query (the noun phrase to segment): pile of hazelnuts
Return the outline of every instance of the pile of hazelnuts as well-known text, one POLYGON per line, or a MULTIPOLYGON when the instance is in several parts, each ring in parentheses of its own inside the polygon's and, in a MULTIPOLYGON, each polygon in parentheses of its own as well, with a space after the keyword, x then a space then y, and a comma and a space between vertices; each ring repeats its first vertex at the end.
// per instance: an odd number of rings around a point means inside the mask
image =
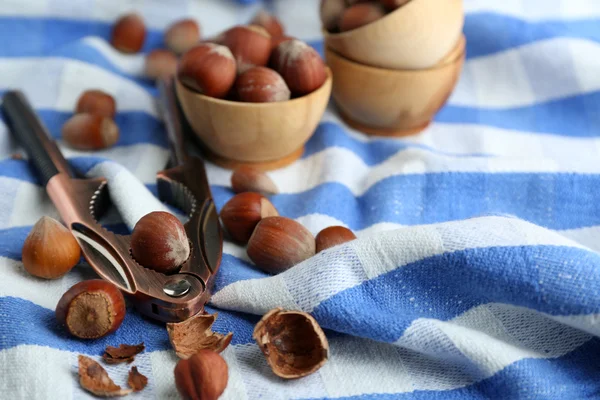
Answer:
POLYGON ((232 27, 214 38, 194 46, 181 57, 177 73, 178 78, 183 85, 196 92, 211 97, 236 101, 257 103, 287 101, 291 98, 304 96, 321 87, 327 78, 326 67, 321 57, 314 49, 304 42, 284 35, 284 30, 280 22, 271 15, 261 12, 254 19, 250 25, 232 27))
POLYGON ((349 31, 371 23, 383 17, 388 13, 393 11, 409 2, 411 0, 321 0, 321 18, 326 29, 332 33, 337 33, 349 31))

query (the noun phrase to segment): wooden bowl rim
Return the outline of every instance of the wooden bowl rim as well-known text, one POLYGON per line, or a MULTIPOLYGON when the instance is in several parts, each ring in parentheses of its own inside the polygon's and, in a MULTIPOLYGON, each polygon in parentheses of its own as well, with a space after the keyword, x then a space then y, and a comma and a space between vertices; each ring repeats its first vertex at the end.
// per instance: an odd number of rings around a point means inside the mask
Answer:
POLYGON ((444 63, 435 65, 429 68, 421 69, 390 69, 372 66, 356 62, 347 58, 330 48, 325 47, 324 51, 331 54, 345 62, 352 65, 356 68, 365 70, 366 72, 382 74, 384 73, 391 74, 416 74, 436 71, 453 66, 460 62, 464 57, 466 53, 466 38, 463 33, 461 38, 451 52, 452 54, 458 45, 464 47, 456 56, 455 58, 444 63))
MULTIPOLYGON (((234 107, 244 107, 248 108, 253 107, 260 108, 275 107, 279 107, 297 102, 305 101, 312 97, 315 97, 324 92, 329 83, 331 83, 333 78, 333 74, 329 66, 325 64, 326 74, 327 72, 327 78, 321 86, 312 92, 300 97, 292 99, 286 101, 274 102, 255 103, 221 99, 208 96, 195 92, 184 85, 177 79, 178 85, 184 90, 204 101, 234 107)), ((325 60, 323 60, 324 64, 325 60)))
POLYGON ((411 4, 416 2, 419 0, 410 0, 409 2, 398 8, 386 14, 382 17, 372 22, 345 32, 332 33, 323 27, 322 29, 325 35, 330 36, 336 38, 341 38, 353 36, 355 34, 360 34, 360 31, 365 30, 385 21, 386 19, 390 19, 392 16, 396 17, 398 13, 404 9, 411 4))

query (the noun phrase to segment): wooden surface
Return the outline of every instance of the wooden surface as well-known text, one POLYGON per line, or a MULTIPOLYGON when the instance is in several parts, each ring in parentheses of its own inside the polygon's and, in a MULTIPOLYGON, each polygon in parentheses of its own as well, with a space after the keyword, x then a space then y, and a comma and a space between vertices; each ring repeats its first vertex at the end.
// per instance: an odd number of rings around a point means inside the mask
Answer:
POLYGON ((270 164, 279 160, 294 157, 313 134, 328 104, 332 86, 332 72, 328 69, 328 79, 319 89, 305 96, 284 102, 268 103, 246 103, 215 99, 192 92, 177 81, 176 88, 184 114, 198 137, 214 156, 214 160, 225 160, 229 162, 270 164))
POLYGON ((418 69, 429 68, 439 63, 445 55, 449 53, 461 36, 464 20, 463 0, 412 0, 407 4, 392 12, 381 19, 359 28, 342 33, 332 34, 324 31, 326 47, 334 50, 339 54, 351 60, 370 66, 393 69, 418 69))
POLYGON ((457 82, 463 66, 465 54, 465 42, 463 36, 451 52, 446 63, 430 69, 417 71, 405 70, 392 70, 369 67, 348 60, 329 49, 325 50, 327 62, 333 72, 334 77, 333 88, 333 96, 337 106, 346 119, 352 121, 353 126, 368 134, 403 135, 420 130, 429 123, 437 112, 446 102, 457 82))

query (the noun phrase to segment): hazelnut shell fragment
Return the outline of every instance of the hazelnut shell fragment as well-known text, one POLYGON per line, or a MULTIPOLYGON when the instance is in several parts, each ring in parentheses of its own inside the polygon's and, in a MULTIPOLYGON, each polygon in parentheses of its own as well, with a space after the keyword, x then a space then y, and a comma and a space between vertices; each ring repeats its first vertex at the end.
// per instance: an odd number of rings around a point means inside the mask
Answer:
POLYGON ((120 347, 107 346, 103 355, 103 360, 108 364, 117 364, 125 362, 129 363, 133 362, 136 355, 144 351, 145 347, 143 342, 137 345, 130 345, 122 344, 118 346, 120 347))
POLYGON ((142 390, 146 387, 148 382, 148 378, 139 372, 136 366, 133 366, 130 371, 128 377, 128 385, 132 388, 134 392, 138 392, 142 390))
POLYGON ((188 359, 194 354, 201 350, 206 349, 219 353, 223 351, 230 343, 233 335, 231 332, 225 335, 212 331, 211 327, 216 319, 218 314, 200 314, 179 323, 167 323, 167 329, 170 341, 178 357, 184 359, 188 359))
POLYGON ((78 359, 78 364, 79 380, 80 384, 84 389, 93 394, 100 397, 108 397, 125 396, 131 393, 132 389, 123 389, 119 386, 115 384, 106 371, 100 364, 88 357, 79 354, 78 359))
POLYGON ((259 321, 254 330, 253 337, 264 354, 269 365, 276 375, 285 379, 293 379, 302 377, 313 373, 323 366, 327 361, 329 356, 329 346, 326 336, 315 319, 307 313, 298 311, 285 311, 279 307, 270 311, 259 321))

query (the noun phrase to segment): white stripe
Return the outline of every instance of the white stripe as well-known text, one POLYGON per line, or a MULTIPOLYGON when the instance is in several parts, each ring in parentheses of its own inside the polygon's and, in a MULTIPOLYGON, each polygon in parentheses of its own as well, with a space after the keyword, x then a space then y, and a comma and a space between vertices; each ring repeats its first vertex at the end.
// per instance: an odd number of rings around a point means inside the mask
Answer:
MULTIPOLYGON (((554 173, 558 172, 588 174, 600 172, 600 164, 594 161, 598 157, 590 155, 597 149, 591 148, 587 154, 579 154, 576 158, 562 156, 557 159, 530 157, 460 157, 435 153, 425 149, 409 148, 400 151, 375 166, 367 166, 362 159, 348 148, 330 147, 281 169, 269 172, 268 175, 273 179, 281 193, 302 193, 326 183, 338 183, 343 185, 355 196, 361 196, 378 183, 390 177, 430 173, 460 172, 479 173, 554 173), (310 171, 320 171, 314 174, 310 171)), ((209 181, 214 185, 230 186, 231 171, 208 165, 209 181)))
POLYGON ((530 21, 557 20, 570 20, 596 18, 600 17, 600 4, 595 0, 552 0, 551 6, 547 0, 506 0, 502 1, 490 0, 464 0, 465 13, 490 12, 504 14, 530 21))
POLYGON ((80 40, 84 44, 95 49, 100 53, 115 67, 127 74, 137 76, 144 76, 144 72, 145 54, 140 53, 130 54, 120 52, 113 47, 105 40, 98 37, 91 36, 80 40))
POLYGON ((552 245, 582 248, 584 247, 556 233, 521 220, 501 217, 484 217, 467 220, 422 226, 415 226, 370 236, 341 246, 335 251, 323 252, 285 272, 273 277, 240 281, 230 284, 213 295, 211 302, 217 307, 262 315, 270 310, 262 302, 268 300, 268 306, 276 302, 273 298, 274 294, 280 296, 281 302, 291 306, 295 303, 299 306, 294 308, 310 312, 323 301, 342 291, 359 285, 363 282, 422 259, 447 253, 468 249, 485 247, 552 245), (307 276, 315 277, 311 285, 304 285, 307 276), (327 265, 326 274, 322 267, 327 265))
POLYGON ((23 91, 34 108, 49 109, 66 112, 72 112, 81 93, 89 89, 100 89, 115 97, 118 112, 129 111, 143 111, 159 119, 158 108, 151 94, 135 82, 97 66, 76 60, 54 57, 43 58, 0 58, 0 89, 18 89, 23 91))
POLYGON ((497 109, 529 106, 551 100, 594 92, 600 89, 600 78, 596 72, 600 67, 600 45, 596 42, 573 38, 555 38, 536 42, 491 55, 469 60, 465 65, 461 78, 449 101, 450 105, 497 109), (551 79, 554 84, 547 84, 551 79))

